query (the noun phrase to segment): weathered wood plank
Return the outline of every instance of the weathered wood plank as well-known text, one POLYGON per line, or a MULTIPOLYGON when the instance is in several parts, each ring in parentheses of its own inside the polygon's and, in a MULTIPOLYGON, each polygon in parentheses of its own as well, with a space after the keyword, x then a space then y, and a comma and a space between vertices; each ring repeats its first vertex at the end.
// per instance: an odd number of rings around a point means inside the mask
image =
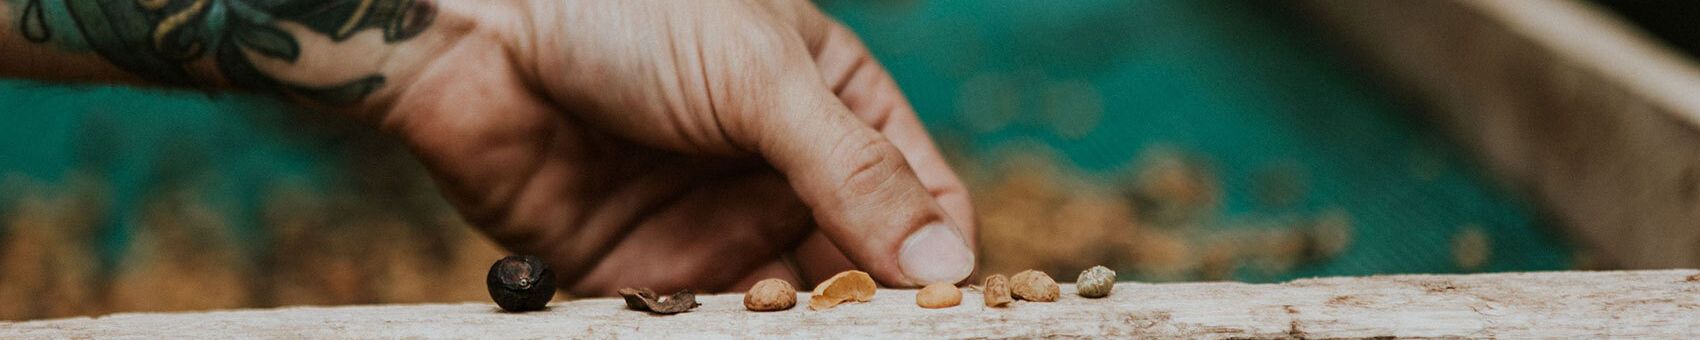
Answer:
POLYGON ((536 337, 784 337, 829 338, 852 337, 909 338, 1132 336, 1203 338, 1447 337, 1572 338, 1627 337, 1700 338, 1700 270, 1667 270, 1661 271, 1520 273, 1436 276, 1418 275, 1309 279, 1280 284, 1207 283, 1144 284, 1122 282, 1110 298, 1091 300, 1072 295, 1073 286, 1064 285, 1065 298, 1055 303, 1020 302, 1006 310, 982 307, 979 293, 969 292, 959 308, 924 310, 913 305, 914 290, 881 290, 872 302, 813 312, 804 307, 782 312, 762 313, 744 311, 738 294, 704 296, 699 310, 672 316, 658 316, 627 310, 618 299, 586 299, 554 304, 550 310, 524 314, 501 313, 491 304, 453 304, 310 307, 194 313, 118 314, 103 317, 0 323, 0 338, 142 337, 151 338, 256 336, 263 337, 424 337, 439 338, 536 337))
POLYGON ((1638 32, 1632 25, 1584 1, 1360 0, 1310 0, 1295 3, 1353 46, 1401 86, 1433 105, 1433 118, 1457 134, 1502 181, 1527 191, 1577 240, 1594 251, 1605 267, 1635 269, 1700 267, 1700 64, 1638 32))

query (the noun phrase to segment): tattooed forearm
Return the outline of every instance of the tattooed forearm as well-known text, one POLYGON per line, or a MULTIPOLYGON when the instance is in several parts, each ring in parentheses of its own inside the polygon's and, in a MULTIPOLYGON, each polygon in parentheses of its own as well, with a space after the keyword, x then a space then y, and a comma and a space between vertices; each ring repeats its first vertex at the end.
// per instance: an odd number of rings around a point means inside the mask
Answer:
POLYGON ((385 76, 377 73, 358 76, 333 86, 307 86, 282 80, 259 69, 251 58, 270 58, 294 64, 303 52, 299 39, 280 27, 280 23, 292 22, 340 43, 365 30, 381 30, 385 44, 405 41, 428 29, 436 13, 431 0, 7 0, 16 15, 15 30, 31 43, 52 44, 66 51, 91 51, 119 68, 149 80, 175 86, 206 87, 209 82, 191 73, 191 65, 210 58, 224 84, 236 87, 299 96, 327 104, 355 103, 385 85, 385 76))

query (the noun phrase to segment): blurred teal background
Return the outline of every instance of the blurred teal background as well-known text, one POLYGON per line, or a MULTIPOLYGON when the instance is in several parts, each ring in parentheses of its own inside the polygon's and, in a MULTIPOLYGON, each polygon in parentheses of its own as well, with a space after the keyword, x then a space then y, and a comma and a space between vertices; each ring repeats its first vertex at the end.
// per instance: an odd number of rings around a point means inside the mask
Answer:
POLYGON ((1468 153, 1420 120, 1421 105, 1386 91, 1318 32, 1278 2, 1094 0, 1070 1, 942 1, 828 1, 825 7, 858 33, 897 79, 932 132, 983 154, 1012 143, 1037 141, 1057 149, 1069 161, 1090 172, 1118 171, 1150 146, 1179 147, 1207 158, 1222 182, 1221 219, 1314 212, 1338 206, 1351 215, 1356 235, 1344 257, 1272 277, 1238 277, 1258 281, 1325 275, 1460 272, 1451 252, 1452 237, 1466 226, 1479 226, 1491 239, 1491 258, 1480 270, 1495 271, 1566 269, 1570 264, 1570 252, 1528 204, 1498 187, 1469 161, 1468 153), (993 129, 975 125, 977 115, 997 114, 958 101, 962 91, 989 77, 1014 84, 1019 114, 993 129), (1273 210, 1258 205, 1251 190, 1259 173, 1296 164, 1310 188, 1298 206, 1273 210), (1101 102, 1101 114, 1065 112, 1062 121, 1097 120, 1096 128, 1081 134, 1043 122, 1059 120, 1044 107, 1046 92, 1087 85, 1089 95, 1073 95, 1101 102))
MULTIPOLYGON (((1277 2, 1108 0, 1048 1, 829 1, 820 5, 857 32, 900 83, 924 121, 962 168, 991 168, 1003 150, 1044 144, 1090 181, 1127 172, 1150 149, 1181 150, 1208 166, 1220 189, 1220 200, 1200 222, 1207 228, 1241 228, 1241 221, 1342 211, 1351 217, 1352 240, 1340 256, 1273 274, 1236 272, 1235 279, 1271 282, 1308 276, 1460 272, 1452 246, 1463 227, 1485 232, 1491 256, 1476 271, 1552 270, 1572 267, 1570 250, 1530 205, 1498 187, 1469 161, 1469 153, 1420 120, 1421 105, 1383 89, 1312 27, 1277 2), (1270 206, 1257 200, 1258 179, 1273 172, 1290 176, 1304 187, 1296 203, 1270 206)), ((227 222, 238 248, 266 249, 273 237, 257 218, 263 198, 279 186, 303 187, 315 193, 370 200, 428 192, 416 169, 395 144, 350 123, 246 96, 104 87, 62 86, 7 80, 0 89, 0 173, 8 178, 0 197, 14 201, 28 190, 57 190, 74 173, 90 174, 109 189, 93 238, 104 271, 120 266, 143 203, 163 188, 186 183, 227 222), (364 194, 368 187, 394 195, 364 194)), ((436 198, 422 198, 398 204, 418 212, 442 208, 436 198)))

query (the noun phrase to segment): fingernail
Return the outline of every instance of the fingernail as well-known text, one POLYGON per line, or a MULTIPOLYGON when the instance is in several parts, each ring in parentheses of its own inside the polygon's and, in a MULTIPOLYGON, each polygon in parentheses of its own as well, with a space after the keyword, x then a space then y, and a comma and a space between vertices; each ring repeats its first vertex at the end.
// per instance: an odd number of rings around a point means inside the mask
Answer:
POLYGON ((916 283, 922 285, 937 283, 956 283, 966 278, 972 272, 975 259, 965 240, 954 228, 947 224, 938 223, 929 225, 910 235, 904 242, 900 251, 900 264, 905 274, 916 283))

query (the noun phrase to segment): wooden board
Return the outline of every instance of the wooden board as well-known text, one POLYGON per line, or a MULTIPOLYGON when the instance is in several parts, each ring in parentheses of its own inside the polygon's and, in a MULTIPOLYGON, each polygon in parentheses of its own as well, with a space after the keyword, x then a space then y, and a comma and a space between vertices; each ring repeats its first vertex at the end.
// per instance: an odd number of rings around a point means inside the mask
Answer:
POLYGON ((1233 338, 1444 337, 1569 338, 1631 337, 1700 338, 1700 270, 1666 270, 1662 271, 1518 273, 1438 276, 1418 275, 1309 279, 1280 284, 1200 283, 1151 284, 1121 283, 1108 299, 1086 299, 1074 295, 1072 285, 1063 286, 1064 298, 1054 303, 1018 302, 1008 309, 983 308, 979 293, 968 291, 962 306, 934 311, 914 306, 914 290, 881 290, 870 303, 846 305, 825 311, 810 311, 801 306, 789 311, 762 313, 744 311, 738 294, 702 296, 702 307, 681 315, 659 316, 628 310, 621 300, 605 298, 556 303, 548 311, 520 314, 503 313, 488 303, 291 308, 194 313, 120 314, 103 317, 0 323, 0 338, 40 337, 59 338, 130 336, 148 338, 282 337, 286 338, 379 337, 486 338, 490 337, 687 338, 719 337, 884 338, 1135 337, 1233 338))
POLYGON ((1700 266, 1700 69, 1694 61, 1654 40, 1607 12, 1578 0, 1518 1, 1430 0, 1309 0, 1295 3, 1309 11, 1327 30, 1346 41, 1400 86, 1432 105, 1435 120, 1456 133, 1499 178, 1535 198, 1578 242, 1596 252, 1605 267, 1644 269, 1700 266))

